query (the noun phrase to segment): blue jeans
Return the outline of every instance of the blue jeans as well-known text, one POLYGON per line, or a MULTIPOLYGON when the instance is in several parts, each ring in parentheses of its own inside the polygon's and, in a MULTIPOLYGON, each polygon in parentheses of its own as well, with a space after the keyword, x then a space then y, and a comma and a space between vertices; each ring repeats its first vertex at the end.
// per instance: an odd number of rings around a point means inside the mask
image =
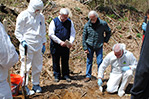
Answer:
POLYGON ((86 71, 86 78, 89 77, 87 78, 91 78, 92 69, 92 65, 94 52, 96 53, 96 59, 98 67, 98 69, 102 61, 103 55, 103 47, 102 47, 99 49, 95 50, 91 47, 88 47, 89 54, 87 54, 87 58, 86 71))

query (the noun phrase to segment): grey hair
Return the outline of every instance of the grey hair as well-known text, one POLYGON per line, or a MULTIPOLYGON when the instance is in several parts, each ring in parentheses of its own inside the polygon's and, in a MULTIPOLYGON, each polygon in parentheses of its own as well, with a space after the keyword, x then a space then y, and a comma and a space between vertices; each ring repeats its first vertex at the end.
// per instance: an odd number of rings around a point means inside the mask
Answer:
POLYGON ((94 16, 99 17, 97 12, 93 10, 88 13, 88 17, 89 19, 91 15, 96 15, 94 16))
POLYGON ((123 43, 118 43, 114 45, 112 49, 114 52, 119 52, 120 50, 123 51, 126 49, 126 45, 123 43), (116 47, 118 48, 115 48, 116 47))
POLYGON ((61 8, 59 13, 63 15, 69 15, 69 13, 68 9, 64 8, 61 8))

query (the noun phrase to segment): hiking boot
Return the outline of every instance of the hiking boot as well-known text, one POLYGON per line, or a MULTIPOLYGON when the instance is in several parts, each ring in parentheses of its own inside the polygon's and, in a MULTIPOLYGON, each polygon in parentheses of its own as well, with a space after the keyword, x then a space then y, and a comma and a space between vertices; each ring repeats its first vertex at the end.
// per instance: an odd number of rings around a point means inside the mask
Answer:
POLYGON ((85 78, 84 82, 88 82, 92 79, 88 77, 86 78, 85 78))
POLYGON ((33 85, 32 91, 33 90, 35 91, 33 92, 39 93, 43 92, 42 91, 41 87, 38 85, 33 85))
POLYGON ((71 80, 68 76, 64 76, 64 78, 67 82, 71 82, 71 80))
POLYGON ((31 90, 26 86, 25 85, 26 94, 29 95, 33 95, 35 92, 32 90, 31 90))

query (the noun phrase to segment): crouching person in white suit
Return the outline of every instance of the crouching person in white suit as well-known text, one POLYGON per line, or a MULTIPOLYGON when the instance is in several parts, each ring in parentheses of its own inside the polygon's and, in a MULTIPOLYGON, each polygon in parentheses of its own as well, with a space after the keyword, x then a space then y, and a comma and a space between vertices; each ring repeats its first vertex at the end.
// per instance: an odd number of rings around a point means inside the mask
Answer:
POLYGON ((9 85, 7 81, 8 72, 9 68, 15 64, 18 60, 18 55, 15 49, 15 48, 11 42, 9 37, 4 29, 4 28, 1 22, 0 23, 0 99, 12 99, 12 95, 9 85))
POLYGON ((137 64, 137 60, 136 59, 132 53, 126 50, 125 49, 125 44, 118 43, 120 44, 115 44, 113 47, 113 51, 108 54, 104 59, 100 66, 99 70, 98 71, 98 85, 100 86, 102 85, 102 81, 104 74, 105 69, 110 65, 111 65, 111 71, 109 79, 107 83, 107 92, 112 93, 118 92, 118 94, 121 98, 125 93, 125 90, 131 80, 133 76, 133 72, 135 69, 137 64))

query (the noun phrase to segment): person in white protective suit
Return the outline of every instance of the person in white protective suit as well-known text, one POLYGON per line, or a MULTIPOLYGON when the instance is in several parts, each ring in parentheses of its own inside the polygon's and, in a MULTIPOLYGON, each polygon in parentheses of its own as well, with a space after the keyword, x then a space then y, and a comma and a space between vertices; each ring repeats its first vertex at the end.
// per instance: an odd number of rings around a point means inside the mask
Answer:
POLYGON ((9 37, 6 32, 1 22, 0 23, 0 99, 12 99, 12 95, 9 84, 8 84, 7 80, 8 72, 9 68, 15 64, 18 60, 18 55, 15 49, 15 48, 11 42, 9 37))
POLYGON ((102 81, 102 80, 104 76, 104 72, 107 67, 107 66, 111 65, 111 71, 109 79, 107 83, 107 92, 112 93, 114 93, 118 91, 118 95, 121 97, 125 94, 125 90, 131 80, 132 79, 134 70, 136 69, 137 61, 133 54, 130 51, 126 50, 125 49, 125 44, 120 43, 113 45, 113 51, 108 54, 104 59, 100 66, 99 70, 98 71, 98 85, 101 86, 103 82, 102 81))
POLYGON ((20 44, 19 49, 21 58, 20 60, 22 64, 21 65, 20 75, 23 77, 24 77, 25 66, 24 59, 24 48, 26 44, 27 46, 27 76, 25 90, 26 88, 27 95, 31 95, 35 93, 36 92, 38 93, 42 91, 41 87, 39 85, 40 80, 39 82, 40 75, 42 68, 42 58, 43 60, 42 52, 44 55, 45 49, 46 35, 46 31, 44 15, 41 12, 41 11, 43 8, 43 2, 40 0, 30 0, 28 8, 24 11, 19 14, 17 18, 16 25, 15 34, 16 38, 20 41, 20 44), (32 81, 33 85, 32 90, 29 90, 28 86, 27 88, 28 82, 28 73, 31 67, 32 65, 32 81))

